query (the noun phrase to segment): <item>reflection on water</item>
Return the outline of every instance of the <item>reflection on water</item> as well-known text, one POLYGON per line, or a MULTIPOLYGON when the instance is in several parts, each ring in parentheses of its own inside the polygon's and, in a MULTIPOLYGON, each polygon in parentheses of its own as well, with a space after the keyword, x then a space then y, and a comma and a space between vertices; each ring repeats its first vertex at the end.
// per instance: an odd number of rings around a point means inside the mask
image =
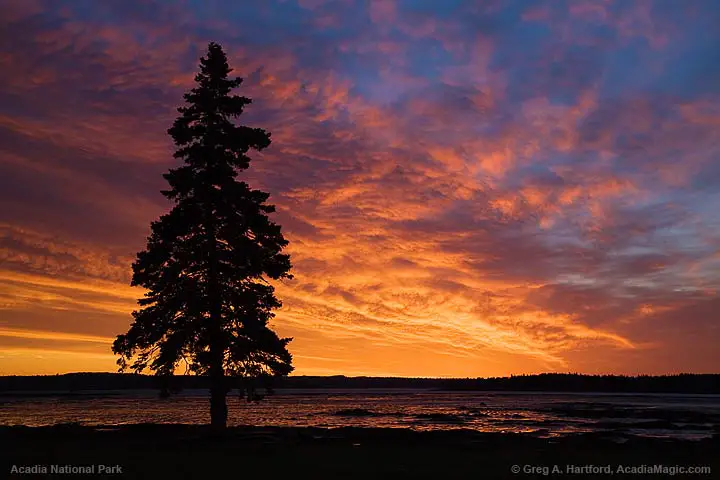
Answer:
MULTIPOLYGON (((675 395, 616 395, 440 392, 414 391, 377 392, 373 391, 326 391, 282 392, 257 403, 248 403, 234 396, 228 398, 229 425, 342 427, 347 426, 405 428, 423 430, 463 428, 491 432, 531 432, 543 436, 554 436, 578 432, 606 431, 625 434, 693 438, 702 438, 717 432, 720 415, 720 397, 711 395, 699 396, 675 395)), ((208 400, 203 391, 187 391, 168 399, 159 399, 155 392, 143 391, 72 396, 20 397, 0 397, 0 424, 37 426, 64 423, 78 423, 88 425, 106 425, 136 423, 180 423, 199 424, 208 422, 208 400)))

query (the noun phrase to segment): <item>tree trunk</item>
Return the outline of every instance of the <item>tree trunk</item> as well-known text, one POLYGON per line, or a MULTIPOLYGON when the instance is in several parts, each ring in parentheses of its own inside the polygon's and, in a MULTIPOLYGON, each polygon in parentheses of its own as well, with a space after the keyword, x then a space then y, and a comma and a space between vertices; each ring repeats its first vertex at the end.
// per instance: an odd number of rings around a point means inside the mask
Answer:
POLYGON ((209 371, 211 384, 210 387, 210 402, 211 426, 215 429, 221 430, 226 428, 227 422, 227 411, 226 398, 228 390, 224 370, 224 358, 225 348, 222 338, 222 333, 221 316, 213 302, 212 307, 213 311, 210 318, 211 340, 210 348, 211 360, 209 371))
POLYGON ((222 370, 219 375, 216 373, 211 373, 210 405, 211 425, 214 429, 222 430, 226 428, 227 424, 227 406, 226 402, 227 388, 225 384, 225 377, 222 370))
POLYGON ((208 217, 207 223, 208 259, 209 310, 210 350, 210 365, 209 371, 211 383, 210 392, 210 402, 211 428, 223 431, 227 425, 227 409, 226 398, 228 390, 226 385, 224 367, 225 345, 223 338, 222 316, 221 309, 221 301, 218 295, 219 287, 216 267, 216 238, 215 227, 211 213, 208 217))

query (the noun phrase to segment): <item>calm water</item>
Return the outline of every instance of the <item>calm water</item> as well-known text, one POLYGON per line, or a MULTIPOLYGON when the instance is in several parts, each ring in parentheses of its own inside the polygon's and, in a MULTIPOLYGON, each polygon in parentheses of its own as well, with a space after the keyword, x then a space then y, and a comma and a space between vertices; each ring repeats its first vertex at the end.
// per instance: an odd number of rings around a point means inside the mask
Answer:
MULTIPOLYGON (((315 390, 307 391, 279 392, 258 403, 249 403, 234 396, 229 397, 229 424, 238 425, 339 427, 346 426, 408 428, 420 430, 464 428, 492 432, 532 432, 541 436, 554 436, 577 432, 605 431, 617 435, 633 435, 702 438, 717 433, 720 420, 720 395, 638 395, 434 392, 409 390, 389 391, 372 391, 315 390)), ((64 423, 78 423, 88 425, 115 425, 133 423, 208 423, 208 400, 204 391, 187 391, 168 399, 159 399, 154 391, 107 393, 103 395, 26 397, 0 397, 0 424, 37 426, 64 423)))

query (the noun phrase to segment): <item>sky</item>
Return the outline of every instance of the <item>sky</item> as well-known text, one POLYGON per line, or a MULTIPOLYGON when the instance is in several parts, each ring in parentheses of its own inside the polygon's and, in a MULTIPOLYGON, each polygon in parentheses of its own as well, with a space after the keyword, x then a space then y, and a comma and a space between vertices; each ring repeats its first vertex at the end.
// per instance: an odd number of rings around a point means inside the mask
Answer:
POLYGON ((51 374, 75 371, 116 371, 111 341, 129 328, 141 289, 129 286, 134 254, 144 248, 150 222, 172 207, 159 192, 165 185, 161 174, 177 164, 168 130, 209 41, 220 42, 244 85, 236 92, 253 98, 241 122, 272 132, 272 146, 256 155, 243 177, 254 187, 269 191, 289 245, 295 279, 275 282, 283 306, 272 323, 281 335, 291 336, 296 374, 474 377, 546 372, 640 374, 719 371, 720 347, 720 3, 711 0, 433 1, 429 0, 85 1, 0 0, 0 374, 51 374))

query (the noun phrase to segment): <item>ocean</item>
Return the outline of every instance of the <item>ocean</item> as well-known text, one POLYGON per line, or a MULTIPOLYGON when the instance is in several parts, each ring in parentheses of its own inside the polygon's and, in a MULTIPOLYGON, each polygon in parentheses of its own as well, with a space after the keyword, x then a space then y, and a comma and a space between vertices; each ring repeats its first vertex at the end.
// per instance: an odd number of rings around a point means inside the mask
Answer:
MULTIPOLYGON (((421 390, 301 390, 278 391, 259 402, 250 403, 232 394, 228 397, 229 425, 281 426, 410 428, 414 430, 467 429, 489 432, 526 433, 542 437, 560 436, 585 432, 603 432, 620 439, 632 436, 643 436, 700 439, 720 433, 720 395, 564 393, 514 392, 448 392, 421 390)), ((209 422, 209 403, 206 390, 187 390, 163 400, 153 390, 62 393, 44 392, 40 396, 15 392, 11 395, 0 395, 0 425, 40 426, 72 423, 99 426, 145 423, 202 424, 209 422)))

